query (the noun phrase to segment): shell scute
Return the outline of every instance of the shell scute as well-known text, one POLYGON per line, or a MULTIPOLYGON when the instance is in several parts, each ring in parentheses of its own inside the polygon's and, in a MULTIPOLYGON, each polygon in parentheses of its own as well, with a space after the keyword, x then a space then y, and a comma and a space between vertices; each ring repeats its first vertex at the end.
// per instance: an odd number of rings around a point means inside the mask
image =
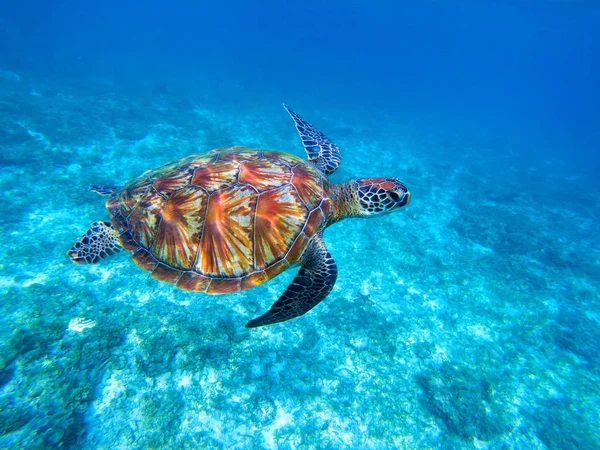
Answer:
POLYGON ((324 223, 326 219, 325 216, 320 208, 317 208, 310 213, 307 219, 306 223, 304 227, 304 232, 307 236, 312 237, 316 232, 324 223))
POLYGON ((290 263, 285 259, 282 259, 268 267, 264 271, 267 276, 267 279, 271 279, 284 271, 288 268, 290 267, 290 263))
POLYGON ((264 283, 269 279, 267 275, 264 271, 257 271, 245 277, 241 280, 241 290, 246 290, 264 283))
POLYGON ((303 202, 311 209, 316 208, 319 204, 323 197, 323 181, 320 174, 316 173, 316 170, 311 168, 306 164, 301 164, 292 168, 292 177, 291 181, 303 202))
POLYGON ((131 186, 124 189, 119 197, 119 213, 124 216, 127 217, 135 207, 141 199, 143 199, 149 190, 151 186, 151 181, 147 180, 143 182, 136 186, 131 186))
POLYGON ((171 266, 182 269, 192 269, 194 264, 202 230, 207 205, 208 195, 202 190, 196 187, 189 186, 172 194, 166 202, 151 250, 157 258, 171 266))
POLYGON ((200 240, 199 255, 195 270, 206 275, 215 277, 219 276, 236 277, 250 272, 252 265, 252 220, 256 199, 256 193, 252 188, 244 186, 234 186, 214 192, 209 198, 203 233, 200 240))
POLYGON ((179 288, 188 291, 205 292, 210 284, 210 278, 206 276, 193 272, 184 272, 175 285, 179 288))
POLYGON ((241 278, 222 279, 214 278, 209 281, 210 282, 206 292, 213 294, 222 294, 231 293, 235 292, 240 291, 241 283, 241 278))
POLYGON ((309 239, 304 233, 300 233, 295 240, 289 250, 287 254, 285 259, 291 264, 299 261, 309 241, 309 239))
POLYGON ((149 191, 145 196, 141 197, 132 211, 127 217, 127 221, 128 227, 134 240, 144 247, 147 248, 151 247, 164 210, 165 199, 154 191, 149 191))
POLYGON ((119 237, 121 244, 122 245, 124 249, 131 251, 136 251, 141 248, 133 238, 130 231, 127 228, 126 230, 120 233, 119 237))
POLYGON ((197 167, 208 165, 214 163, 218 157, 213 153, 205 153, 203 154, 196 154, 186 157, 179 161, 178 166, 179 170, 189 169, 193 169, 197 167))
POLYGON ((162 177, 157 179, 153 182, 152 186, 159 194, 167 197, 176 192, 184 188, 190 184, 191 178, 191 174, 187 171, 180 171, 180 173, 174 175, 169 177, 162 177))
POLYGON ((273 161, 277 161, 283 163, 291 168, 298 164, 306 164, 306 161, 296 156, 290 154, 269 150, 262 151, 263 157, 273 161))
POLYGON ((265 192, 259 196, 255 214, 254 241, 255 270, 262 270, 286 254, 296 236, 302 228, 308 214, 306 207, 300 202, 297 194, 288 184, 278 189, 265 192))
POLYGON ((166 265, 159 263, 151 273, 151 276, 157 280, 175 284, 179 278, 182 274, 182 272, 178 270, 172 268, 166 265))
POLYGON ((137 266, 149 272, 151 272, 155 269, 159 262, 147 251, 143 249, 138 249, 132 256, 134 261, 137 266))
POLYGON ((114 228, 120 231, 123 230, 128 230, 128 227, 126 218, 124 217, 117 211, 116 213, 112 215, 112 216, 111 222, 114 228))
POLYGON ((194 173, 191 182, 192 185, 200 187, 210 193, 220 189, 228 187, 236 182, 239 169, 238 165, 232 162, 222 162, 201 166, 194 169, 194 173))
POLYGON ((262 157, 262 152, 258 150, 249 149, 245 147, 234 147, 226 150, 219 154, 219 160, 224 161, 229 161, 234 162, 240 164, 252 161, 256 161, 262 157))
POLYGON ((260 192, 277 187, 290 182, 291 178, 290 168, 284 164, 277 161, 262 159, 264 160, 249 161, 240 165, 239 182, 255 187, 260 192))

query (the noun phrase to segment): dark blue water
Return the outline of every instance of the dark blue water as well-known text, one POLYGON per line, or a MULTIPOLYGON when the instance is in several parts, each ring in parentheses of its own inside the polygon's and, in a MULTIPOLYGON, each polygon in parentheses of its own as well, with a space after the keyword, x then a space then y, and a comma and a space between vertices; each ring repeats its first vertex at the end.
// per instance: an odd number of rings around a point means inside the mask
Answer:
POLYGON ((204 4, 196 2, 5 2, 0 11, 0 181, 5 206, 0 221, 0 448, 473 448, 599 449, 600 339, 600 178, 600 3, 592 1, 537 1, 517 2, 421 2, 418 6, 384 1, 279 2, 204 4), (413 203, 401 212, 369 220, 348 220, 330 227, 323 237, 340 270, 337 284, 327 299, 302 318, 249 332, 243 324, 264 312, 292 280, 294 269, 253 290, 222 296, 187 293, 155 280, 134 265, 126 251, 92 266, 74 266, 64 254, 93 221, 108 219, 103 199, 86 189, 90 184, 121 185, 164 162, 234 144, 305 154, 281 102, 291 106, 340 146, 344 160, 331 181, 373 176, 399 176, 411 190, 413 203))

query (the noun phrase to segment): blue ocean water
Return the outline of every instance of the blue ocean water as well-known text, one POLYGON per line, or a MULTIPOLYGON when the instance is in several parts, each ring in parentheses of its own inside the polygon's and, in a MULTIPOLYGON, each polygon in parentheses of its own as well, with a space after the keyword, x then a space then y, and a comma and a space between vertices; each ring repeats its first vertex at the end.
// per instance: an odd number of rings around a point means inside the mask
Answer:
POLYGON ((600 3, 593 1, 560 0, 419 2, 355 1, 257 2, 38 2, 4 2, 0 12, 0 179, 4 209, 0 219, 0 448, 147 449, 211 448, 324 449, 359 448, 487 448, 600 449, 600 209, 600 3), (325 243, 338 264, 339 278, 329 297, 303 317, 250 331, 243 324, 266 311, 296 275, 293 269, 254 289, 221 297, 190 293, 159 282, 135 266, 125 251, 91 266, 72 265, 65 253, 94 220, 108 220, 103 198, 88 190, 88 185, 120 185, 170 160, 231 145, 276 149, 304 157, 301 141, 280 103, 286 102, 340 146, 344 161, 330 179, 337 183, 357 177, 397 176, 409 186, 413 203, 397 213, 368 220, 348 219, 325 230, 325 243))

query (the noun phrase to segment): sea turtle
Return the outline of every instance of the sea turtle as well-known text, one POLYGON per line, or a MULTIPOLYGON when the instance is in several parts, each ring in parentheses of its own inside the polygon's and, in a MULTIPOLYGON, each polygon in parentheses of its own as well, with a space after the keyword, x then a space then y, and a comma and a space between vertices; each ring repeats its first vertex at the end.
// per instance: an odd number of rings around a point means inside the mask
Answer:
POLYGON ((107 207, 112 221, 94 222, 86 234, 80 237, 67 254, 73 262, 81 264, 95 263, 123 248, 131 252, 135 263, 156 279, 174 284, 181 289, 216 294, 240 291, 262 284, 290 267, 301 266, 296 277, 267 313, 248 322, 246 326, 252 328, 285 321, 305 314, 329 294, 337 278, 337 266, 322 240, 325 227, 348 217, 368 217, 392 212, 408 204, 411 194, 398 178, 373 178, 352 180, 336 185, 326 178, 340 165, 341 155, 337 146, 284 104, 295 123, 308 157, 308 161, 286 153, 237 147, 214 150, 208 153, 193 155, 147 172, 122 187, 92 186, 92 191, 108 196, 107 207))

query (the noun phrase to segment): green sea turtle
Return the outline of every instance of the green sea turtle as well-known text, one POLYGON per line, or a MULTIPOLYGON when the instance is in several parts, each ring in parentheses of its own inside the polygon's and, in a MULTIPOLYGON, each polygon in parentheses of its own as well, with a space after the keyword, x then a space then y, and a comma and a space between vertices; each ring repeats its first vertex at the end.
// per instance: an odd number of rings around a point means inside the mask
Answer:
POLYGON ((326 176, 335 171, 341 162, 340 150, 328 138, 284 105, 295 123, 308 157, 308 161, 286 153, 237 147, 213 150, 209 153, 194 155, 147 172, 122 187, 91 186, 96 193, 108 196, 107 206, 111 222, 94 222, 86 234, 80 237, 68 253, 72 261, 80 264, 95 263, 123 248, 131 252, 136 264, 157 279, 174 284, 181 289, 216 294, 240 291, 262 284, 290 267, 300 266, 299 272, 282 295, 265 314, 247 323, 250 328, 281 322, 305 314, 329 294, 337 278, 337 266, 322 240, 324 228, 348 217, 368 217, 389 213, 409 204, 410 192, 398 178, 354 179, 338 185, 330 182, 326 176))

